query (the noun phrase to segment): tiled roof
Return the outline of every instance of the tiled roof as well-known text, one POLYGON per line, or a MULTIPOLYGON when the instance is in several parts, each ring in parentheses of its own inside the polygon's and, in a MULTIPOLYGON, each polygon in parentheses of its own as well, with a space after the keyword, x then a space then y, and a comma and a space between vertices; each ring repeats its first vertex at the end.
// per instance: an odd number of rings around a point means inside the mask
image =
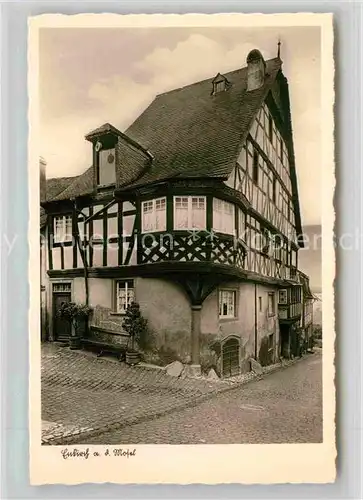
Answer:
POLYGON ((47 199, 51 199, 53 198, 70 186, 71 183, 75 181, 78 177, 79 176, 75 176, 71 177, 65 177, 53 178, 47 179, 46 184, 46 193, 47 199))
MULTIPOLYGON (((57 196, 63 191, 67 189, 70 185, 79 176, 73 177, 67 177, 51 178, 46 180, 46 194, 47 200, 53 199, 57 196)), ((46 216, 44 208, 40 206, 40 226, 43 227, 46 221, 46 216)))
POLYGON ((309 278, 306 274, 300 271, 299 272, 300 282, 302 285, 304 296, 306 298, 314 298, 314 296, 312 292, 311 293, 309 278))
POLYGON ((50 201, 55 201, 64 200, 86 195, 92 193, 94 185, 94 177, 93 166, 90 166, 84 173, 79 176, 73 178, 73 182, 70 183, 67 188, 62 191, 52 198, 50 201))
MULTIPOLYGON (((281 67, 281 59, 275 58, 266 62, 266 80, 264 85, 256 90, 247 92, 247 67, 224 74, 230 83, 228 90, 212 95, 214 77, 157 96, 147 109, 143 112, 127 130, 126 135, 152 154, 153 158, 151 165, 139 179, 126 187, 138 186, 172 178, 212 177, 217 178, 227 178, 234 167, 239 151, 255 116, 272 86, 281 67)), ((52 198, 52 202, 82 195, 91 194, 93 190, 93 174, 91 166, 85 173, 75 179, 68 188, 52 198)), ((112 125, 105 123, 98 132, 117 131, 112 125)), ((133 165, 121 165, 122 169, 133 168, 133 165)))
POLYGON ((165 179, 174 178, 208 177, 227 178, 235 165, 240 149, 255 116, 272 86, 281 67, 281 59, 275 58, 266 62, 266 83, 259 89, 247 92, 247 67, 224 74, 230 83, 228 90, 212 95, 212 78, 157 96, 151 104, 127 130, 126 134, 152 153, 154 158, 150 168, 133 186, 145 184, 165 179))

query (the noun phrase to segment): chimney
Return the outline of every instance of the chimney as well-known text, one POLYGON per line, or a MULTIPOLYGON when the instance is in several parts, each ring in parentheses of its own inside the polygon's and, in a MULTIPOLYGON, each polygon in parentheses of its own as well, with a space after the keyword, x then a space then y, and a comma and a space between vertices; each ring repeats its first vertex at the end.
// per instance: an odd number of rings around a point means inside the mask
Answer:
POLYGON ((257 89, 263 86, 265 81, 266 64, 262 55, 260 51, 255 49, 248 54, 247 59, 247 91, 252 91, 257 89))
POLYGON ((40 156, 39 165, 39 171, 40 191, 40 201, 41 203, 45 201, 46 201, 46 161, 41 157, 40 156))

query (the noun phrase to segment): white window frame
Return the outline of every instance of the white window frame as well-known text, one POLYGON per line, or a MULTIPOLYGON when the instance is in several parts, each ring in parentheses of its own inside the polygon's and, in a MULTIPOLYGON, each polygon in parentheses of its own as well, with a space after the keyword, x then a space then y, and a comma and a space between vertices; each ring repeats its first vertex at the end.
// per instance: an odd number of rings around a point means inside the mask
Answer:
POLYGON ((73 236, 72 215, 66 214, 64 215, 57 215, 53 217, 53 227, 54 243, 61 243, 69 241, 72 241, 73 236), (56 224, 59 220, 62 224, 56 224), (58 228, 61 228, 59 232, 58 228), (70 223, 70 228, 68 227, 70 223))
POLYGON ((243 240, 244 242, 246 239, 246 215, 244 211, 240 208, 238 208, 238 238, 243 240))
POLYGON ((235 319, 237 316, 237 291, 230 289, 219 289, 218 299, 219 303, 219 319, 235 319), (227 308, 228 311, 224 312, 224 304, 227 308), (228 300, 232 297, 232 303, 228 300))
POLYGON ((117 280, 115 283, 115 302, 116 308, 115 306, 116 313, 124 315, 128 306, 135 300, 135 288, 133 280, 117 280), (121 307, 120 302, 120 294, 121 290, 124 290, 125 297, 126 299, 123 307, 121 307))
POLYGON ((163 197, 150 200, 146 200, 142 202, 142 212, 141 216, 142 220, 142 233, 148 233, 155 232, 166 231, 166 227, 167 207, 166 197, 163 197), (146 230, 145 225, 144 213, 149 213, 145 211, 146 206, 150 208, 151 218, 152 219, 151 228, 146 230), (157 217, 157 212, 160 212, 162 215, 161 219, 157 217))
POLYGON ((174 216, 174 230, 206 230, 206 215, 207 211, 206 202, 206 196, 174 196, 173 202, 174 216), (177 204, 182 202, 185 206, 184 209, 187 209, 187 222, 186 227, 177 227, 176 223, 178 219, 177 215, 178 209, 177 204), (203 213, 203 224, 200 226, 194 224, 193 219, 193 208, 196 203, 198 210, 202 209, 203 213), (200 204, 203 207, 199 207, 200 204))
POLYGON ((236 234, 235 219, 235 206, 234 204, 218 198, 213 198, 213 231, 221 233, 228 234, 233 236, 236 234), (231 228, 227 226, 226 222, 228 217, 231 223, 232 222, 231 228))

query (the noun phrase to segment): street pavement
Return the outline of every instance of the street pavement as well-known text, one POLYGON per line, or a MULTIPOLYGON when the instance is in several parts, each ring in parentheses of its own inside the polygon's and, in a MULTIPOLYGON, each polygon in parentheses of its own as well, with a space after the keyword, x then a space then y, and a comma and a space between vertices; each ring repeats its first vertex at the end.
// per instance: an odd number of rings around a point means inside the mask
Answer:
POLYGON ((225 382, 212 382, 207 380, 169 377, 163 370, 151 370, 144 367, 130 367, 114 359, 98 358, 92 353, 73 351, 50 343, 42 345, 42 439, 45 444, 85 443, 104 444, 168 443, 173 444, 201 443, 320 442, 322 433, 321 355, 317 353, 307 356, 293 365, 242 386, 225 382))
POLYGON ((303 357, 301 361, 287 368, 275 372, 264 378, 226 392, 218 394, 198 405, 154 419, 102 434, 89 440, 89 444, 233 444, 248 443, 252 444, 265 443, 313 443, 322 442, 322 358, 320 352, 303 357))
POLYGON ((42 415, 42 440, 51 444, 63 444, 65 438, 69 439, 69 435, 91 433, 97 430, 119 425, 126 425, 180 408, 184 407, 225 388, 226 384, 218 384, 204 380, 182 379, 168 376, 164 370, 149 369, 141 366, 130 367, 114 358, 97 358, 93 353, 81 351, 73 351, 52 343, 42 344, 41 355, 41 393, 42 415), (60 437, 60 442, 53 442, 60 437))

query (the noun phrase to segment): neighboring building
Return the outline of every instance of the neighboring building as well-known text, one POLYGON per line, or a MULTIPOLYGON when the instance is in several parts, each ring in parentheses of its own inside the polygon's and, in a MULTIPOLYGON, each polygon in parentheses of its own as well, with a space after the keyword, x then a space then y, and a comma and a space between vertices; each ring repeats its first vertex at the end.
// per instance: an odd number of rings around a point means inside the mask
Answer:
POLYGON ((309 281, 309 277, 305 274, 299 271, 300 281, 302 285, 302 301, 303 307, 302 311, 301 324, 302 336, 306 346, 310 346, 313 332, 313 308, 315 297, 311 291, 309 281))
MULTIPOLYGON (((53 318, 48 309, 50 301, 49 295, 50 289, 48 272, 49 268, 48 251, 47 239, 49 231, 47 224, 48 217, 42 205, 40 210, 40 273, 41 295, 40 299, 41 307, 41 339, 44 341, 49 339, 49 333, 50 323, 53 318)), ((46 179, 46 161, 41 157, 39 162, 40 174, 40 200, 41 204, 45 203, 46 199, 51 199, 59 194, 75 180, 75 177, 67 177, 46 179)))
POLYGON ((265 62, 258 49, 248 55, 246 67, 157 96, 151 104, 124 134, 108 123, 85 136, 93 148, 92 164, 86 172, 67 183, 59 193, 50 195, 42 206, 46 212, 47 294, 50 340, 65 339, 69 333, 55 315, 58 305, 64 300, 87 301, 93 309, 91 335, 108 342, 117 342, 121 331, 123 314, 131 300, 137 300, 154 333, 157 345, 178 359, 191 364, 197 373, 201 367, 216 366, 225 377, 250 370, 249 358, 253 357, 266 364, 276 361, 281 355, 290 356, 292 334, 300 325, 302 310, 302 294, 298 274, 298 249, 303 246, 291 123, 288 84, 282 72, 280 56, 265 62), (74 245, 72 239, 79 234, 84 245, 74 245))

